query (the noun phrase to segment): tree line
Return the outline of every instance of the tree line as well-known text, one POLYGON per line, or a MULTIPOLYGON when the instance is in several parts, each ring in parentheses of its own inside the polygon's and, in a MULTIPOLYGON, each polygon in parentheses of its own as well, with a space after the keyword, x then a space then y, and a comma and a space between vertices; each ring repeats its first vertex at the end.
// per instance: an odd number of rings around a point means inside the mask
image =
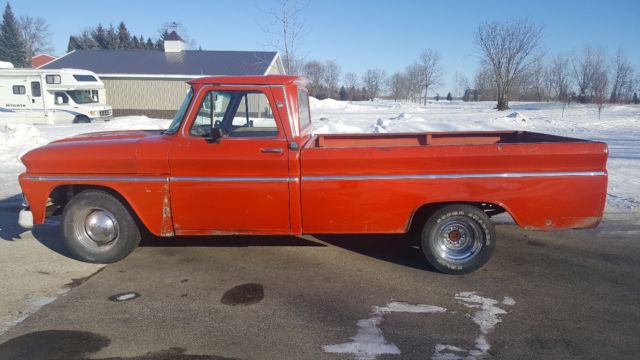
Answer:
POLYGON ((188 36, 188 31, 181 23, 173 22, 167 22, 161 25, 158 31, 159 35, 156 39, 149 37, 131 35, 125 23, 121 21, 116 29, 112 24, 105 28, 101 23, 93 28, 86 29, 80 33, 69 36, 67 51, 100 49, 105 50, 134 49, 157 50, 164 50, 164 40, 172 31, 176 31, 185 42, 189 48, 195 48, 195 41, 188 36))

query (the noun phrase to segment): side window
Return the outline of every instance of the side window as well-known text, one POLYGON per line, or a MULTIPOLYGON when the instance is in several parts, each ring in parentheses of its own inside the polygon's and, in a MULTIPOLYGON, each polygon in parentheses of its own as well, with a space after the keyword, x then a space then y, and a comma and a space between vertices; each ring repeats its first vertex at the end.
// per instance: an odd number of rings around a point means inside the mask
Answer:
POLYGON ((91 95, 92 99, 96 102, 99 102, 99 94, 98 90, 91 90, 91 95))
POLYGON ((198 112, 190 130, 190 136, 209 137, 210 135, 211 124, 215 127, 222 127, 222 122, 230 104, 232 97, 230 92, 218 91, 209 91, 204 97, 199 107, 198 112))
POLYGON ((61 79, 60 75, 46 75, 45 78, 47 84, 59 84, 61 83, 61 79))
POLYGON ((57 105, 68 104, 69 100, 69 99, 66 93, 62 92, 55 92, 54 94, 55 100, 55 104, 57 105))
POLYGON ((237 109, 232 119, 229 136, 234 137, 273 136, 277 135, 278 131, 274 116, 270 105, 268 99, 264 93, 260 92, 237 92, 237 109))
POLYGON ((31 83, 31 93, 33 97, 41 97, 41 86, 39 81, 34 81, 32 82, 31 83))
POLYGON ((311 124, 310 109, 309 104, 309 100, 307 92, 299 88, 298 93, 299 119, 300 125, 300 129, 304 129, 307 126, 311 124))
POLYGON ((21 85, 14 85, 13 88, 13 94, 20 95, 26 94, 26 91, 25 86, 21 85))

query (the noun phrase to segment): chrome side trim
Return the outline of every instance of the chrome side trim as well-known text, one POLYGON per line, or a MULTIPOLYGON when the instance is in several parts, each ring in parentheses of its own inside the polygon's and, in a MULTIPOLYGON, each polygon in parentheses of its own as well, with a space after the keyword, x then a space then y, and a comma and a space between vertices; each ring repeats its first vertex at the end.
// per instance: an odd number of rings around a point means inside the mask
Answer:
POLYGON ((554 172, 500 173, 474 174, 415 174, 393 175, 382 175, 328 176, 303 176, 302 181, 326 181, 337 180, 341 181, 358 180, 399 180, 406 179, 410 180, 415 179, 421 180, 426 179, 453 179, 476 178, 509 178, 532 177, 549 177, 572 176, 604 176, 606 172, 600 171, 593 172, 554 172))
POLYGON ((135 182, 163 182, 168 180, 168 177, 146 177, 124 176, 29 176, 24 179, 32 181, 112 181, 135 182))
POLYGON ((170 180, 170 181, 183 182, 298 182, 300 178, 294 177, 136 177, 114 176, 112 177, 106 176, 29 176, 25 180, 36 181, 111 181, 134 182, 162 182, 170 180))
POLYGON ((179 182, 296 182, 300 180, 297 178, 289 177, 170 177, 170 181, 179 182))

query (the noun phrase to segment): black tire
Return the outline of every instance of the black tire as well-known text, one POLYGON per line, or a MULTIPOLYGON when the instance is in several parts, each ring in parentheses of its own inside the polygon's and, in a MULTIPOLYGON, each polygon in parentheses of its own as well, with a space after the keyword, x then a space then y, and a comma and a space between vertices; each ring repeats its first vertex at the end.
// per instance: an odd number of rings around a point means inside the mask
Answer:
POLYGON ((89 118, 87 116, 83 115, 79 115, 74 118, 73 123, 89 123, 91 122, 89 118))
POLYGON ((430 264, 443 273, 459 275, 472 272, 483 266, 490 258, 495 248, 496 239, 494 225, 486 214, 480 209, 473 206, 460 204, 446 206, 436 211, 427 221, 423 229, 421 239, 421 247, 424 254, 430 264))
POLYGON ((86 262, 104 264, 119 261, 131 253, 140 244, 141 236, 136 222, 126 207, 114 196, 104 191, 96 190, 85 190, 74 196, 64 208, 62 216, 62 226, 64 242, 67 248, 76 259, 86 262))

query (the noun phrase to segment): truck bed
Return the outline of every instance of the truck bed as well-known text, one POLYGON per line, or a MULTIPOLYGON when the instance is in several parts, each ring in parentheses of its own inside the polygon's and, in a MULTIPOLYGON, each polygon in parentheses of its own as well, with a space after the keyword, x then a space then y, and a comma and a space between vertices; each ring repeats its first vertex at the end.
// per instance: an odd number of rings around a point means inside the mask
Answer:
POLYGON ((375 147, 401 147, 424 146, 469 145, 504 144, 529 143, 585 142, 585 140, 525 131, 485 131, 483 132, 446 132, 424 133, 382 134, 333 134, 319 135, 309 143, 309 147, 324 148, 352 148, 375 147))
POLYGON ((310 232, 405 232, 414 211, 423 205, 453 202, 488 204, 509 212, 519 225, 526 228, 543 230, 590 227, 597 225, 603 213, 607 183, 606 167, 607 147, 604 143, 522 131, 499 131, 495 132, 456 132, 401 134, 367 134, 319 135, 309 140, 301 153, 303 228, 310 232))

